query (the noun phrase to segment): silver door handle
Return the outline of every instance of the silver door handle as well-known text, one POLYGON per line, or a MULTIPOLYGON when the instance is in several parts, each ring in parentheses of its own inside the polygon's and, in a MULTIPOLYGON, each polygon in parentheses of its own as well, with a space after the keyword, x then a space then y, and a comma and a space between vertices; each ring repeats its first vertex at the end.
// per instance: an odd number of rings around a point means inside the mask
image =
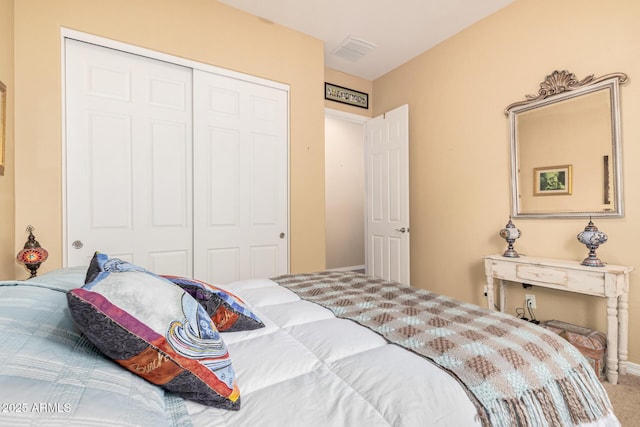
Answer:
POLYGON ((83 248, 83 242, 77 240, 72 243, 72 247, 75 249, 79 249, 83 248))
POLYGON ((409 230, 404 227, 403 227, 399 229, 394 229, 397 231, 402 233, 409 232, 407 231, 409 230))

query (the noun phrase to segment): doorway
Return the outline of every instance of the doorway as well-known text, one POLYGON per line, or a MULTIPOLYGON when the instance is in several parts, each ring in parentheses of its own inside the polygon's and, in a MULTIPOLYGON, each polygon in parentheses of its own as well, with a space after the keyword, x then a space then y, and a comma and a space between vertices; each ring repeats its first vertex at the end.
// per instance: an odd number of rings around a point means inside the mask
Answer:
POLYGON ((362 270, 362 264, 355 264, 364 260, 364 270, 367 274, 406 285, 410 285, 409 159, 409 107, 405 104, 377 117, 370 119, 362 116, 325 109, 325 157, 326 249, 327 269, 338 270, 362 270))
POLYGON ((332 270, 364 270, 365 266, 365 182, 364 159, 365 124, 368 118, 335 110, 325 109, 325 169, 326 249, 326 268, 332 270))

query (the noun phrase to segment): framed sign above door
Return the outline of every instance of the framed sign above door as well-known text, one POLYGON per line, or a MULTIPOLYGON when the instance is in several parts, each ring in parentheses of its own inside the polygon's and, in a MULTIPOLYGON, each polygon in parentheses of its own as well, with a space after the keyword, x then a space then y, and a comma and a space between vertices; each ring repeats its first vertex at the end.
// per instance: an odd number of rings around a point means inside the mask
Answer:
POLYGON ((351 89, 325 82, 325 99, 358 107, 368 109, 369 105, 368 100, 368 94, 351 89))

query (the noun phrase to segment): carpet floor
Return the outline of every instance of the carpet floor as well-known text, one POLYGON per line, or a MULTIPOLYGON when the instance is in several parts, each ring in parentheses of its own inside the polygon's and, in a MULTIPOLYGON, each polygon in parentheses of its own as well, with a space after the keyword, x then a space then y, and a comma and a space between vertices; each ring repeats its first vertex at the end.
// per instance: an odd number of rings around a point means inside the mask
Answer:
POLYGON ((640 425, 640 376, 630 375, 619 376, 618 385, 612 385, 604 380, 603 385, 607 392, 614 408, 614 412, 623 427, 634 427, 640 425))

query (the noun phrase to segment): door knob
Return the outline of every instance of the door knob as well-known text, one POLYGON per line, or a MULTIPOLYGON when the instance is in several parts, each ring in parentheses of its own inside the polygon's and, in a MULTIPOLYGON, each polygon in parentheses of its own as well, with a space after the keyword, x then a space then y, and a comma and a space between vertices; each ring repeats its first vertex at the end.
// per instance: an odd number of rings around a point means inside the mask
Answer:
POLYGON ((404 227, 403 227, 399 229, 394 229, 399 232, 404 233, 408 231, 409 230, 404 227))
POLYGON ((280 239, 284 239, 285 237, 285 233, 281 232, 279 235, 280 239))
POLYGON ((81 241, 77 240, 72 243, 72 247, 75 249, 79 249, 83 248, 83 243, 81 241))

